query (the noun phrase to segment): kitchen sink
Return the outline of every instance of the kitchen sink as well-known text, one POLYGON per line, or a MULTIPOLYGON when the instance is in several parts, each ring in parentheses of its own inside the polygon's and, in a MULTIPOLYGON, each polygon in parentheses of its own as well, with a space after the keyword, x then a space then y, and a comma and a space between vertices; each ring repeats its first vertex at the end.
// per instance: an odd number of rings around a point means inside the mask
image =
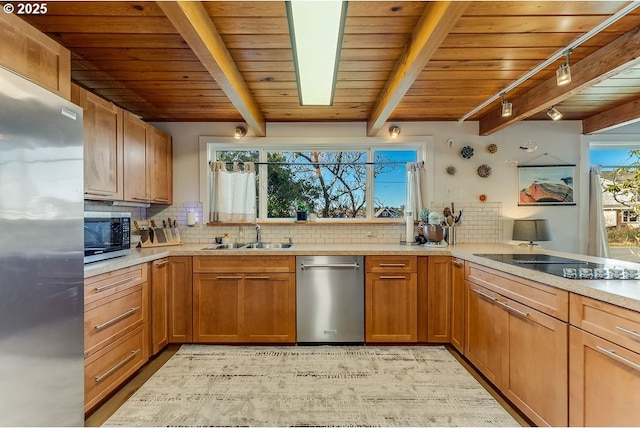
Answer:
POLYGON ((213 250, 246 249, 287 249, 292 247, 294 245, 291 243, 279 243, 257 242, 251 243, 239 243, 219 244, 215 244, 204 248, 201 250, 213 250))
POLYGON ((290 248, 294 245, 290 243, 269 243, 261 242, 259 243, 255 243, 249 244, 245 247, 243 248, 265 249, 286 249, 290 248))

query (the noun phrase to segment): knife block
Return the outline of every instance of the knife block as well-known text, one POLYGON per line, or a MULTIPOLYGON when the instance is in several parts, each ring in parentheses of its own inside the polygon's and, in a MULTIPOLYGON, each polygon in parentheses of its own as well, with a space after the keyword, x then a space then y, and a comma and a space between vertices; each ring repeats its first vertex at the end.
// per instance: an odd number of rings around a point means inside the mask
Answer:
POLYGON ((179 245, 183 245, 178 228, 174 227, 175 228, 153 228, 142 230, 140 231, 141 237, 140 241, 137 246, 137 248, 149 248, 166 246, 179 245))

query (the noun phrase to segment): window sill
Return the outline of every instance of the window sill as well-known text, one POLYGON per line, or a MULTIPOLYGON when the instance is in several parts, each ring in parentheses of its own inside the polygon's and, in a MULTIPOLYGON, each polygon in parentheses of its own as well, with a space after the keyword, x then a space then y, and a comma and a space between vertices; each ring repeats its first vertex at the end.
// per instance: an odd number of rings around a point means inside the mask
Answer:
MULTIPOLYGON (((317 226, 348 225, 369 225, 373 224, 378 225, 402 225, 406 223, 401 220, 394 220, 390 221, 386 220, 319 220, 315 221, 258 221, 257 224, 262 225, 287 226, 306 226, 310 225, 317 226)), ((205 224, 208 226, 255 226, 255 223, 241 222, 231 222, 227 223, 223 222, 212 222, 205 224)))

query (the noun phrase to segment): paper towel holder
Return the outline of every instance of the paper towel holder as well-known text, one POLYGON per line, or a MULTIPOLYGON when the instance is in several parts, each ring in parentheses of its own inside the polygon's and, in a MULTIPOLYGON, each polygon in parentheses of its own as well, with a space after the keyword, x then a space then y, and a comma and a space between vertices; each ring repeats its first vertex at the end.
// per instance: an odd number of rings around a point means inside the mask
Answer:
POLYGON ((187 212, 187 226, 193 227, 196 223, 196 220, 195 213, 191 211, 189 212, 187 212))

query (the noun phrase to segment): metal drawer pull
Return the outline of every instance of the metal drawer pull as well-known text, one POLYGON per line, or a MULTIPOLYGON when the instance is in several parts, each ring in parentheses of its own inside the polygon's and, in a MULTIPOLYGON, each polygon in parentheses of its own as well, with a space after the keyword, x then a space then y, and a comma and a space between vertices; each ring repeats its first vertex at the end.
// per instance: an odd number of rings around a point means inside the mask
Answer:
POLYGON ((101 324, 95 326, 96 331, 97 330, 101 330, 127 317, 134 314, 136 312, 140 309, 140 305, 132 308, 126 312, 108 321, 101 324))
POLYGON ((164 266, 165 265, 169 263, 169 261, 167 260, 159 262, 155 262, 155 266, 158 267, 164 266))
POLYGON ((463 262, 453 261, 452 260, 453 265, 457 267, 463 267, 464 265, 464 263, 463 262))
POLYGON ((145 197, 132 197, 132 199, 140 201, 149 202, 150 200, 149 198, 145 197))
POLYGON ((502 306, 509 311, 522 316, 523 317, 528 318, 529 314, 525 312, 519 310, 505 303, 501 302, 496 299, 496 303, 497 303, 502 306))
POLYGON ((112 194, 113 193, 104 192, 90 191, 86 191, 85 194, 87 195, 104 196, 111 196, 112 194))
POLYGON ((118 286, 126 283, 130 281, 138 279, 138 276, 131 276, 119 281, 106 285, 99 287, 95 287, 95 292, 100 292, 106 289, 118 286))
POLYGON ((101 375, 95 377, 95 382, 98 383, 116 371, 136 356, 140 351, 140 349, 133 351, 126 357, 101 375))
POLYGON ((309 268, 322 267, 333 268, 331 267, 340 268, 353 268, 357 269, 361 266, 357 263, 345 264, 338 263, 334 264, 328 263, 330 264, 301 264, 301 269, 309 268))
POLYGON ((633 330, 631 330, 618 326, 615 327, 615 328, 625 333, 629 334, 638 338, 640 338, 640 334, 637 332, 633 330))
POLYGON ((380 276, 379 279, 406 279, 406 276, 380 276))
POLYGON ((217 279, 242 279, 242 277, 240 276, 217 276, 217 279))
POLYGON ((164 198, 154 198, 153 201, 156 202, 168 203, 168 199, 164 198))
POLYGON ((380 263, 379 266, 382 267, 404 267, 407 265, 403 263, 380 263))
POLYGON ((472 289, 470 290, 477 294, 478 294, 494 302, 497 302, 497 299, 483 292, 476 289, 472 289))
POLYGON ((262 280, 270 280, 270 276, 245 276, 245 279, 262 280))
POLYGON ((640 364, 638 364, 623 357, 615 353, 615 351, 613 350, 606 349, 600 346, 596 346, 596 349, 612 357, 617 360, 634 368, 638 370, 640 370, 640 364))

